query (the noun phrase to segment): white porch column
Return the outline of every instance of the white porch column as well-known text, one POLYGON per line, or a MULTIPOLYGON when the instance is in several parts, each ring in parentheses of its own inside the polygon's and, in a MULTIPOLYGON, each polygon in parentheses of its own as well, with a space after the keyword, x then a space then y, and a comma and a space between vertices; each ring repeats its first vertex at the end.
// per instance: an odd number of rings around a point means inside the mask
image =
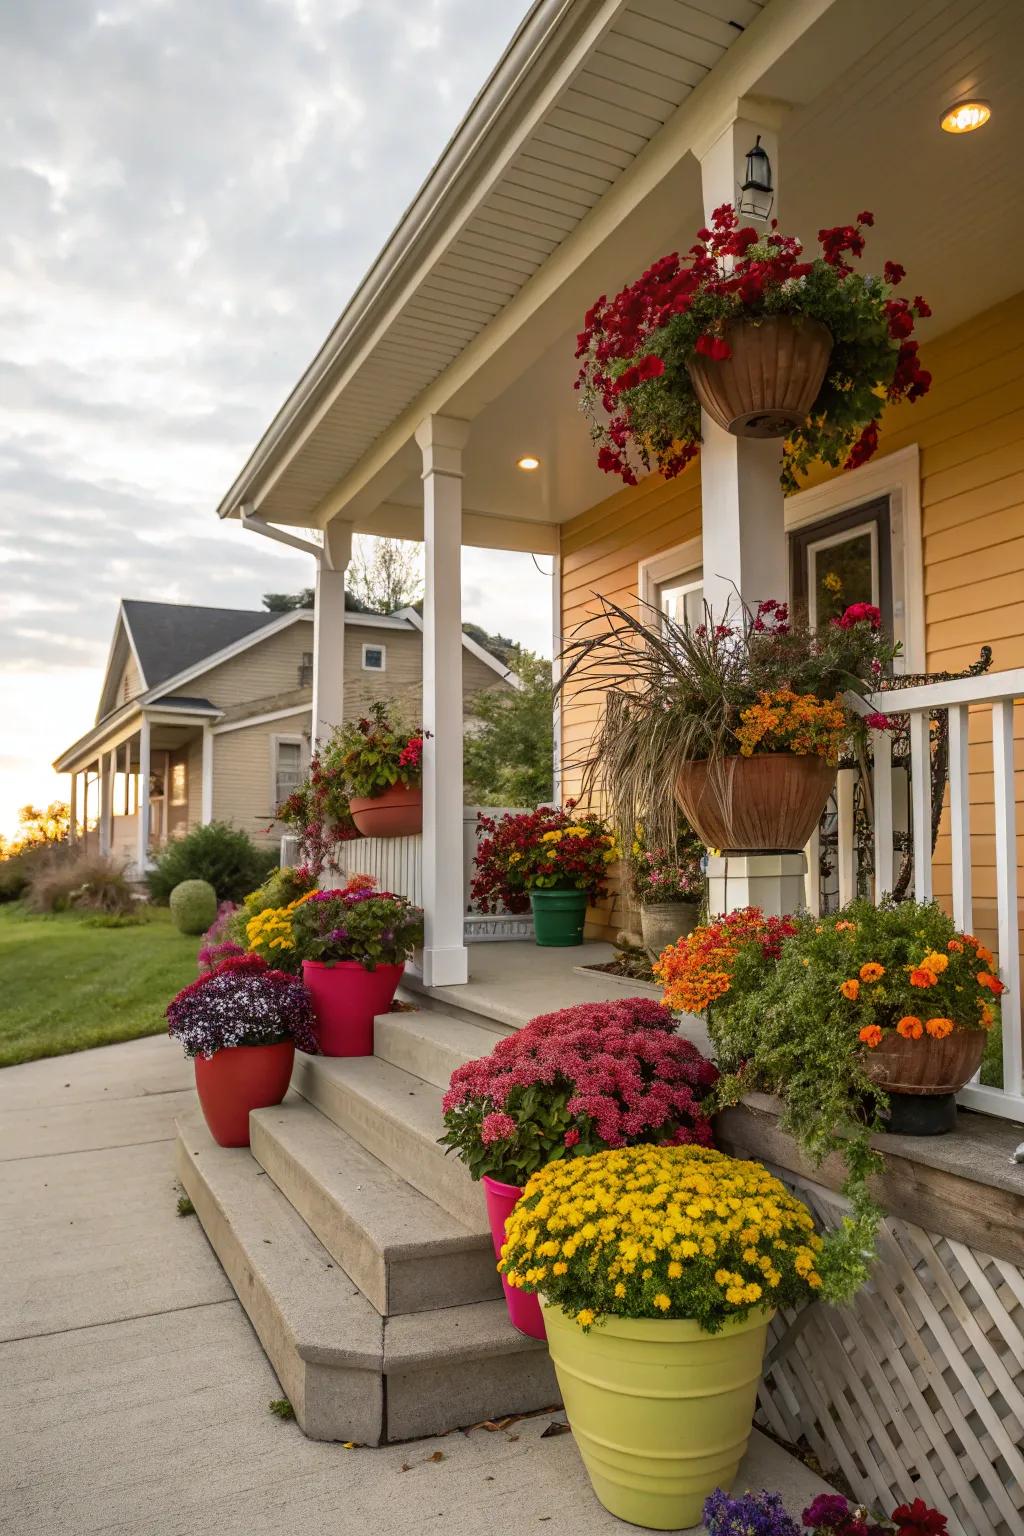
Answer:
POLYGON ((462 837, 463 815, 463 723, 461 593, 462 488, 462 450, 468 438, 467 422, 433 415, 423 420, 415 434, 423 457, 425 577, 423 652, 423 725, 429 734, 424 747, 423 788, 423 886, 425 921, 423 979, 426 985, 464 984, 468 979, 468 953, 465 945, 462 837))
POLYGON ((329 737, 334 727, 342 723, 344 714, 345 588, 346 569, 351 559, 352 525, 335 519, 324 530, 324 545, 317 562, 315 585, 314 630, 314 666, 311 739, 313 749, 329 737))
POLYGON ((75 845, 78 840, 78 770, 73 770, 70 775, 69 804, 69 825, 68 840, 71 845, 75 845))
POLYGON ((139 774, 137 798, 137 847, 136 860, 139 876, 143 875, 148 863, 149 819, 150 808, 149 803, 150 761, 151 752, 150 737, 150 723, 148 717, 143 714, 140 731, 139 774))
POLYGON ((99 848, 101 856, 109 856, 112 846, 113 792, 112 780, 114 757, 114 753, 101 753, 98 765, 99 795, 99 848))
POLYGON ((203 726, 202 747, 201 817, 202 824, 207 824, 213 820, 213 778, 215 739, 210 724, 206 722, 203 726))

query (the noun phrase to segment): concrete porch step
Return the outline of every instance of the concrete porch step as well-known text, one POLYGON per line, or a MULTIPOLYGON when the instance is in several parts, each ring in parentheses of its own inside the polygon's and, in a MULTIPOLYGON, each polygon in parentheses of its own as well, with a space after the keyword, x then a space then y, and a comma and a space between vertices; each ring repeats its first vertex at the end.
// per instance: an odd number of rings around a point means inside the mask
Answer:
POLYGON ((558 1396, 546 1346, 521 1335, 509 1325, 503 1301, 484 1301, 384 1319, 334 1260, 247 1149, 222 1149, 213 1142, 199 1113, 177 1119, 177 1171, 208 1237, 251 1322, 305 1433, 312 1438, 372 1445, 438 1434, 497 1415, 535 1410, 557 1402, 558 1396))
POLYGON ((375 1057, 345 1059, 297 1055, 291 1086, 307 1100, 381 1162, 471 1231, 480 1231, 487 1222, 482 1187, 472 1181, 464 1166, 437 1143, 443 1131, 441 1104, 443 1093, 439 1087, 375 1057))
POLYGON ((501 1036, 513 1032, 502 1025, 478 1023, 441 1011, 421 1009, 408 1013, 390 1013, 377 1016, 374 1028, 374 1056, 443 1089, 447 1089, 452 1072, 464 1063, 490 1053, 501 1036))
POLYGON ((483 1221, 472 1231, 401 1178, 312 1105, 294 1097, 283 1105, 251 1113, 251 1153, 327 1250, 382 1316, 395 1316, 501 1297, 489 1229, 483 1221))

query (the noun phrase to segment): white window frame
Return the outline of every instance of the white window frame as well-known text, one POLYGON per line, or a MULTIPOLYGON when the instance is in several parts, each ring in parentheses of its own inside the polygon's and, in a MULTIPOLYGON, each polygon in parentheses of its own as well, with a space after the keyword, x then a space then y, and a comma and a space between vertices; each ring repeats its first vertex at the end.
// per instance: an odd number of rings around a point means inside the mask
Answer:
POLYGON ((270 771, 271 810, 275 812, 282 799, 279 795, 279 747, 284 744, 299 746, 299 767, 300 779, 307 766, 306 755, 307 742, 305 737, 298 733, 276 733, 271 736, 270 771))
POLYGON ((387 669, 387 646, 377 642, 367 642, 362 644, 361 657, 362 670, 385 673, 387 669), (372 667, 367 664, 367 650, 379 651, 381 655, 381 667, 372 667))
POLYGON ((688 574, 701 567, 703 557, 702 538, 695 537, 638 562, 637 592, 641 603, 641 617, 645 617, 643 604, 650 608, 657 608, 657 589, 668 581, 678 578, 683 582, 688 574))

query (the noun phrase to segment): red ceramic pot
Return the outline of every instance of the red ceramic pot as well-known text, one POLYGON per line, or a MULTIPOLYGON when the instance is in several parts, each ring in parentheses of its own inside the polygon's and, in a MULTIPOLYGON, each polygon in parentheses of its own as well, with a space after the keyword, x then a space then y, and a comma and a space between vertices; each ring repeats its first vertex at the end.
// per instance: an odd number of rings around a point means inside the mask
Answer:
POLYGON ((372 972, 357 961, 324 962, 306 959, 303 963, 303 980, 310 995, 315 1016, 315 1030, 322 1055, 337 1057, 369 1056, 374 1052, 374 1016, 389 1011, 404 970, 404 963, 377 966, 372 972))
POLYGON ((272 1044, 231 1046, 220 1050, 208 1059, 200 1055, 194 1058, 196 1088, 207 1125, 216 1142, 225 1147, 249 1147, 249 1114, 250 1110, 279 1105, 288 1091, 294 1058, 294 1041, 286 1040, 272 1044))
POLYGON ((419 834, 422 830, 422 792, 419 787, 411 788, 396 783, 375 797, 353 797, 349 803, 349 812, 358 831, 368 837, 393 837, 419 834))
MULTIPOLYGON (((505 1240, 505 1224, 522 1193, 522 1188, 504 1183, 484 1175, 482 1179, 495 1256, 499 1259, 501 1247, 505 1240)), ((509 1286, 504 1275, 500 1275, 510 1320, 516 1329, 527 1336, 542 1340, 546 1339, 546 1331, 538 1295, 509 1286)))

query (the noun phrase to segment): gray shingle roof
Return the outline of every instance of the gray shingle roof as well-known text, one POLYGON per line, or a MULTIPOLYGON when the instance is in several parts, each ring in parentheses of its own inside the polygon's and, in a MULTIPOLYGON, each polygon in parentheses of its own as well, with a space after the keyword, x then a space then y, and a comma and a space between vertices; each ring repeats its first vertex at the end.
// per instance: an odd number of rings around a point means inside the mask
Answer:
POLYGON ((146 688, 151 689, 209 656, 281 618, 280 614, 263 611, 240 610, 124 599, 123 610, 144 676, 146 688))

